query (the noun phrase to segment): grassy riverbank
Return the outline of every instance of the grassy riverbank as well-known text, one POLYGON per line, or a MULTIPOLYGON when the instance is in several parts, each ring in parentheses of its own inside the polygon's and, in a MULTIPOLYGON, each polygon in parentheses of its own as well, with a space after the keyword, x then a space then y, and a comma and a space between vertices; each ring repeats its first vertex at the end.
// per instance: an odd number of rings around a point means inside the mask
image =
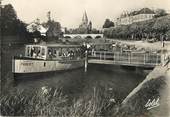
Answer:
POLYGON ((1 81, 2 85, 1 83, 2 92, 5 87, 5 89, 9 87, 10 87, 12 82, 13 82, 14 78, 13 80, 12 67, 12 60, 13 56, 20 56, 22 54, 23 56, 24 52, 24 45, 8 46, 7 44, 6 46, 2 46, 1 51, 2 52, 1 57, 2 61, 1 68, 2 68, 1 72, 2 76, 1 81))
POLYGON ((112 117, 141 117, 139 116, 148 117, 155 117, 153 113, 159 111, 160 108, 158 107, 148 111, 144 106, 149 99, 157 99, 159 96, 161 100, 161 108, 162 106, 162 96, 167 94, 160 94, 167 84, 166 85, 166 80, 164 77, 160 76, 161 77, 152 79, 144 84, 139 92, 136 93, 125 105, 121 105, 122 100, 121 100, 121 92, 117 91, 117 89, 110 89, 108 86, 94 85, 93 90, 86 90, 81 95, 76 98, 70 99, 69 95, 63 93, 63 88, 57 88, 45 86, 40 88, 35 91, 30 93, 30 90, 20 90, 13 88, 13 90, 7 91, 0 97, 1 109, 1 115, 12 116, 55 116, 78 117, 93 117, 97 116, 112 117))
MULTIPOLYGON (((123 102, 119 112, 122 116, 131 117, 141 116, 148 117, 170 117, 168 99, 169 94, 167 89, 169 86, 169 77, 166 76, 167 72, 170 72, 167 67, 167 66, 159 66, 153 70, 146 78, 146 79, 137 86, 126 98, 123 102), (155 107, 149 106, 152 109, 146 109, 148 108, 146 105, 150 99, 150 102, 158 100, 158 105, 155 107)), ((151 104, 154 106, 153 103, 151 104)))
POLYGON ((110 116, 115 112, 116 103, 114 99, 112 94, 104 87, 94 87, 94 89, 92 92, 88 92, 88 95, 84 94, 80 98, 72 100, 69 100, 68 96, 62 94, 62 89, 58 89, 46 87, 42 87, 42 88, 38 90, 30 95, 26 90, 22 91, 14 90, 16 93, 12 94, 11 92, 1 96, 0 103, 1 101, 1 114, 5 116, 10 116, 8 115, 15 116, 56 116, 81 117, 79 116, 84 117, 103 116, 102 115, 106 116, 110 116))

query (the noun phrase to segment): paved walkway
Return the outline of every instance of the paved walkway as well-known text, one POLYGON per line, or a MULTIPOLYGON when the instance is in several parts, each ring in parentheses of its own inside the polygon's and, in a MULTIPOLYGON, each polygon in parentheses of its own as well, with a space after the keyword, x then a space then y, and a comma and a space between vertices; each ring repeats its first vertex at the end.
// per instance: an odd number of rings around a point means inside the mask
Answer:
MULTIPOLYGON (((120 42, 125 44, 136 45, 136 47, 140 47, 152 49, 157 49, 155 50, 159 49, 162 49, 163 47, 162 48, 162 44, 159 40, 159 42, 149 43, 145 41, 134 41, 122 40, 108 39, 107 40, 111 41, 115 41, 120 42)), ((164 47, 165 49, 169 48, 170 51, 170 41, 165 41, 165 46, 164 47)))

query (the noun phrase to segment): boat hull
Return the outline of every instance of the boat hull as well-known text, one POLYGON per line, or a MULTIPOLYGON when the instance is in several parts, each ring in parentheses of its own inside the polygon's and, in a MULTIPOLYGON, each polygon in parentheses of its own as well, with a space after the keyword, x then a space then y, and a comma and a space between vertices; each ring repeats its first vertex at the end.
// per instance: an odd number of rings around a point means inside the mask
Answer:
MULTIPOLYGON (((62 71, 54 71, 44 72, 30 73, 13 73, 13 78, 16 80, 18 80, 25 79, 23 80, 30 79, 28 80, 33 79, 40 79, 47 78, 61 74, 65 73, 66 71, 64 70, 60 70, 62 71)), ((71 69, 67 70, 67 72, 68 72, 77 71, 75 70, 79 71, 81 69, 85 69, 82 67, 78 67, 80 68, 71 69)))
POLYGON ((62 71, 76 69, 84 66, 84 59, 76 60, 40 60, 34 59, 36 60, 28 59, 13 59, 13 61, 12 72, 13 72, 15 76, 20 74, 23 75, 33 74, 48 73, 58 71, 62 71))

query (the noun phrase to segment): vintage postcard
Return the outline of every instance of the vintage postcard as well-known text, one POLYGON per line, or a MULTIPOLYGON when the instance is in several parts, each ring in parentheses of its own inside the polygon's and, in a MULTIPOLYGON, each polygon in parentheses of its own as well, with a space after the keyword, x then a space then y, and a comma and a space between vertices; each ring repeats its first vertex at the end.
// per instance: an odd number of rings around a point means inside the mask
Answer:
POLYGON ((68 117, 170 117, 170 0, 0 0, 0 73, 1 77, 0 116, 45 116, 68 117))

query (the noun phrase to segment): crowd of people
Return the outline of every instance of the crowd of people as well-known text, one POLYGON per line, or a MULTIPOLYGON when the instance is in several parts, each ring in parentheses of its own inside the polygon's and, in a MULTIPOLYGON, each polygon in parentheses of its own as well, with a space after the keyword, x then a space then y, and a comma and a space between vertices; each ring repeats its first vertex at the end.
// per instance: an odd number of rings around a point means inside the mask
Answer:
POLYGON ((80 47, 81 48, 69 48, 55 49, 49 49, 48 52, 48 57, 51 59, 62 59, 66 60, 66 59, 70 60, 83 58, 84 56, 84 50, 85 52, 84 48, 80 47))
POLYGON ((26 52, 26 56, 28 57, 40 59, 46 58, 49 59, 77 59, 85 57, 85 50, 86 52, 87 48, 90 48, 90 45, 84 44, 80 47, 70 47, 62 48, 64 47, 58 48, 49 48, 48 47, 47 52, 46 52, 45 48, 30 46, 27 47, 26 50, 27 48, 26 52))
POLYGON ((32 48, 27 48, 27 56, 34 58, 42 58, 44 54, 40 51, 40 48, 36 47, 30 47, 32 48))

